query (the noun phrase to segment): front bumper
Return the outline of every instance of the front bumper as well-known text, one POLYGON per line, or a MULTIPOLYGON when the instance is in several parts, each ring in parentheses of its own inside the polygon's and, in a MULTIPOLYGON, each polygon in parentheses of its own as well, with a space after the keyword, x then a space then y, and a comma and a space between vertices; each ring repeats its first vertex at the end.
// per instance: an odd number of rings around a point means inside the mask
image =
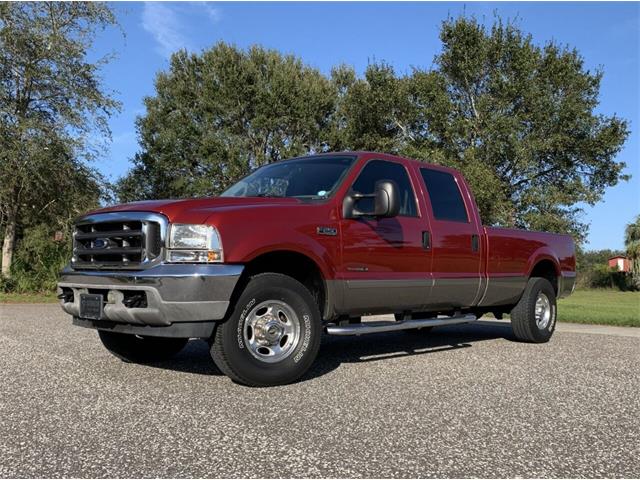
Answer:
POLYGON ((73 300, 68 302, 70 295, 60 301, 63 310, 74 317, 76 324, 97 328, 110 326, 111 329, 121 330, 125 323, 136 330, 150 331, 150 327, 168 327, 166 331, 182 329, 177 324, 212 321, 223 319, 229 306, 231 296, 243 269, 242 265, 219 264, 215 265, 169 264, 161 264, 145 270, 135 271, 110 271, 88 270, 79 271, 66 267, 61 273, 58 285, 58 294, 73 292, 73 300), (81 293, 101 293, 105 300, 103 320, 89 322, 78 319, 80 311, 79 299, 81 293), (146 307, 140 308, 127 307, 123 302, 126 296, 142 292, 146 293, 146 307))

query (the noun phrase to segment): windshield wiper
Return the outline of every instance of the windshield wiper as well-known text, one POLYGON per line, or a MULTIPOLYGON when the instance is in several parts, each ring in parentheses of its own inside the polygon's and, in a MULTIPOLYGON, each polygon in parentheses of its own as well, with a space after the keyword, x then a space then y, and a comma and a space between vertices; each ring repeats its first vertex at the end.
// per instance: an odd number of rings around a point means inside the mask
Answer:
POLYGON ((279 195, 270 194, 265 192, 261 192, 251 196, 257 197, 261 197, 278 198, 283 198, 283 196, 279 195))

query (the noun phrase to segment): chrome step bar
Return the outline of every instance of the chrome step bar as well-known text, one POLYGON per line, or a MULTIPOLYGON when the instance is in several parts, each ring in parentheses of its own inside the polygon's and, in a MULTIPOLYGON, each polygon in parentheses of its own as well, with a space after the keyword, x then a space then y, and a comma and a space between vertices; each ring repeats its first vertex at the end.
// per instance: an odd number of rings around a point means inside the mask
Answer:
POLYGON ((478 319, 474 314, 461 315, 449 317, 420 319, 393 321, 375 321, 351 324, 341 325, 329 324, 326 328, 326 332, 330 335, 348 336, 349 335, 360 335, 374 333, 395 331, 427 327, 444 326, 474 322, 478 319))

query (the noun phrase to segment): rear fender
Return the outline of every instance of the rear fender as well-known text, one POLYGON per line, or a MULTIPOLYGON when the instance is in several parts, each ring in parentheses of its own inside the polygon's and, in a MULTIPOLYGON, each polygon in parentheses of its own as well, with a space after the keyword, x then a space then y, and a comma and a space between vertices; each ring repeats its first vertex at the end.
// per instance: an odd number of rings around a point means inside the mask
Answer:
POLYGON ((561 272, 560 267, 560 263, 555 253, 547 246, 543 246, 535 251, 530 257, 527 263, 526 273, 529 278, 533 270, 538 263, 544 260, 548 260, 551 261, 554 267, 556 276, 560 276, 561 272))

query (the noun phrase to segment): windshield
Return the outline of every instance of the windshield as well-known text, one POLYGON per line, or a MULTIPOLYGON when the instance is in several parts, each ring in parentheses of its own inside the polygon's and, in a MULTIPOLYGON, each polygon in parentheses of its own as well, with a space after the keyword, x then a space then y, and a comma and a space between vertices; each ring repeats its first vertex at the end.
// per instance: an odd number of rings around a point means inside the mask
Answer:
POLYGON ((316 156, 278 162, 261 167, 226 190, 221 196, 226 197, 288 197, 318 199, 329 197, 338 186, 341 180, 354 161, 355 157, 343 156, 316 156))

